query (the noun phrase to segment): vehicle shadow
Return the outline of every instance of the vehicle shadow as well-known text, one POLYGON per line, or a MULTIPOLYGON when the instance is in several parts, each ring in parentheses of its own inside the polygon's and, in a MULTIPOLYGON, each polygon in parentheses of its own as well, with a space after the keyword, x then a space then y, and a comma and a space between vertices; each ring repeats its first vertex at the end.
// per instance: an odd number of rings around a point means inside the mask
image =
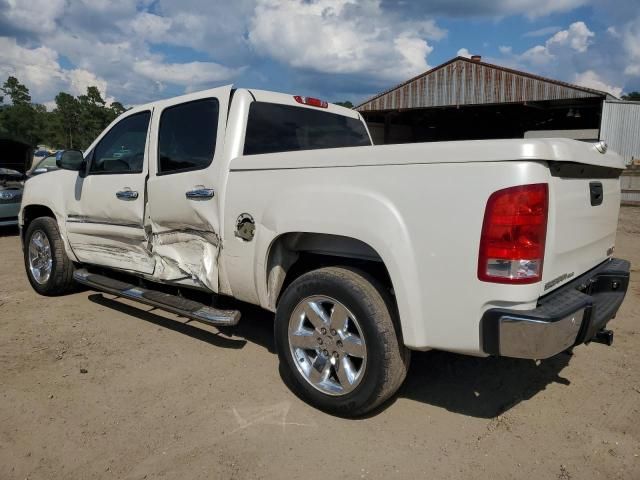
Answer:
POLYGON ((238 308, 242 313, 242 317, 238 325, 234 327, 224 328, 219 329, 223 332, 241 337, 252 343, 256 344, 264 348, 272 354, 276 353, 274 337, 274 314, 254 305, 244 303, 234 300, 230 300, 229 308, 238 308))
POLYGON ((171 319, 152 312, 156 311, 163 312, 142 304, 138 307, 131 306, 116 299, 106 297, 101 293, 95 293, 88 296, 90 301, 151 323, 192 337, 199 340, 204 341, 218 347, 237 349, 243 348, 248 341, 264 348, 271 353, 275 353, 275 345, 273 335, 273 314, 253 305, 230 299, 222 299, 215 307, 220 308, 237 308, 243 313, 239 324, 233 327, 217 327, 218 332, 214 333, 199 327, 204 325, 196 321, 187 322, 186 317, 183 321, 171 319))
POLYGON ((173 331, 184 334, 190 337, 210 344, 217 347, 233 349, 242 349, 248 341, 240 339, 233 339, 221 333, 215 333, 198 327, 189 323, 185 323, 156 314, 151 310, 145 310, 143 305, 139 308, 128 305, 121 302, 116 299, 107 298, 102 293, 95 293, 88 296, 89 301, 105 307, 113 309, 136 318, 173 331))
POLYGON ((18 226, 0 226, 0 237, 3 237, 16 236, 19 234, 19 230, 18 226))
POLYGON ((542 361, 525 360, 500 357, 480 358, 435 351, 428 352, 413 352, 410 372, 398 396, 444 408, 452 412, 480 418, 493 418, 504 413, 519 403, 533 397, 552 383, 570 385, 568 380, 560 376, 560 371, 567 366, 571 358, 571 354, 563 353, 542 361))
MULTIPOLYGON (((571 358, 570 354, 562 353, 550 359, 539 362, 497 357, 481 358, 436 351, 423 352, 412 352, 411 366, 406 380, 397 397, 409 399, 464 415, 481 418, 493 418, 506 412, 519 403, 533 397, 552 383, 570 384, 568 380, 560 376, 560 372, 567 366, 571 358)), ((133 307, 97 293, 89 295, 90 301, 162 327, 184 334, 217 347, 240 349, 248 342, 256 343, 275 355, 273 331, 273 314, 251 305, 232 300, 224 300, 220 308, 239 308, 242 312, 242 318, 238 326, 219 329, 219 334, 198 327, 198 322, 185 323, 167 318, 147 310, 147 306, 133 307)), ((375 416, 393 405, 393 399, 370 413, 364 418, 375 416)), ((280 376, 287 385, 290 381, 280 368, 280 376)))

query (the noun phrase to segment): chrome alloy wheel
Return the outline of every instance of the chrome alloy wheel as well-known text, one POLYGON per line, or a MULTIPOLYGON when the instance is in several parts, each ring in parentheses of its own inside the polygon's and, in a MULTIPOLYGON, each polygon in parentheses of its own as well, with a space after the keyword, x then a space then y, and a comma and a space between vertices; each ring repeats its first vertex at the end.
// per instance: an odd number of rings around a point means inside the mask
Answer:
POLYGON ((334 396, 344 395, 354 390, 363 378, 367 363, 367 350, 363 331, 356 317, 340 302, 332 298, 324 296, 312 296, 304 299, 295 307, 289 321, 288 336, 291 354, 297 369, 309 384, 323 393, 334 396))
POLYGON ((53 262, 50 243, 46 235, 40 230, 36 230, 31 237, 29 244, 28 251, 29 268, 33 279, 39 284, 45 284, 49 279, 51 274, 53 262))

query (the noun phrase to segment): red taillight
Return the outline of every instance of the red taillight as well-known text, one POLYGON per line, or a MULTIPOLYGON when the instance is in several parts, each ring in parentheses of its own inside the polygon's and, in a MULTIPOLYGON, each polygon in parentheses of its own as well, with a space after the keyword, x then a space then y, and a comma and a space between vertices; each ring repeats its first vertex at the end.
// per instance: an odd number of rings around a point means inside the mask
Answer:
POLYGON ((494 192, 487 201, 480 243, 478 266, 478 278, 483 281, 499 283, 526 284, 541 281, 545 247, 548 210, 548 184, 531 184, 504 189, 494 192))
POLYGON ((328 108, 328 102, 315 98, 310 97, 298 96, 294 96, 294 98, 298 103, 310 106, 321 108, 328 108))

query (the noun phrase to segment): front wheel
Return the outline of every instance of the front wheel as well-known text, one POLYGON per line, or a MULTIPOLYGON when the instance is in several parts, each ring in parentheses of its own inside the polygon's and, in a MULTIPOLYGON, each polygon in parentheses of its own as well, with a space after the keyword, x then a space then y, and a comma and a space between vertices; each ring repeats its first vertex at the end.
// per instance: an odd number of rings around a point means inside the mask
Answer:
POLYGON ((74 266, 71 260, 67 257, 62 239, 60 235, 56 221, 50 217, 41 217, 32 221, 29 225, 24 236, 24 259, 27 276, 33 288, 40 294, 49 296, 60 295, 73 290, 74 286, 73 274, 74 266))
POLYGON ((282 370, 286 380, 295 392, 309 403, 325 411, 344 416, 360 416, 377 407, 394 394, 405 379, 409 363, 409 351, 403 346, 396 320, 396 310, 390 297, 374 278, 359 270, 343 267, 329 267, 306 273, 294 281, 283 294, 276 312, 275 337, 282 370))

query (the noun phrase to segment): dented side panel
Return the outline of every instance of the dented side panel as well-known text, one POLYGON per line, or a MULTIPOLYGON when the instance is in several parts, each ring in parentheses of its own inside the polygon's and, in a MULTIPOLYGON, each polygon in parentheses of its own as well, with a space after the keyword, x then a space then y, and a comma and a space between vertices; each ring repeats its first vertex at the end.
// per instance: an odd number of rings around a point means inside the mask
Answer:
POLYGON ((69 234, 73 240, 73 250, 79 260, 88 263, 97 263, 103 266, 129 271, 148 273, 153 272, 154 262, 147 249, 146 241, 140 241, 123 236, 115 237, 101 237, 77 233, 69 234))
POLYGON ((226 120, 232 87, 227 86, 160 102, 155 106, 149 148, 150 168, 147 186, 148 204, 145 226, 149 239, 150 250, 155 262, 154 279, 161 281, 179 282, 207 289, 213 292, 219 292, 219 257, 223 246, 220 240, 220 214, 219 191, 222 159, 224 154, 226 120), (159 131, 163 112, 168 108, 187 103, 214 97, 218 102, 218 130, 210 133, 216 137, 215 149, 211 163, 204 169, 158 173, 158 149, 159 131), (186 194, 198 190, 214 191, 210 197, 190 197, 186 194))
POLYGON ((219 238, 215 233, 201 230, 195 230, 186 226, 180 229, 162 229, 161 225, 156 224, 154 228, 156 232, 151 234, 151 251, 155 264, 154 276, 157 280, 166 281, 186 281, 191 283, 195 286, 203 287, 213 291, 217 291, 217 269, 219 250, 219 238))
MULTIPOLYGON (((142 171, 138 172, 89 174, 85 176, 74 172, 74 182, 65 194, 64 219, 71 249, 80 262, 127 270, 136 273, 151 274, 154 269, 154 263, 148 250, 148 242, 143 223, 145 211, 145 195, 148 166, 148 149, 145 149, 142 171), (120 195, 123 191, 136 192, 136 197, 124 198, 120 195)), ((89 150, 94 150, 116 125, 128 117, 141 111, 152 112, 152 107, 134 109, 118 119, 100 135, 89 150)), ((146 144, 149 145, 150 125, 147 130, 146 144)))

